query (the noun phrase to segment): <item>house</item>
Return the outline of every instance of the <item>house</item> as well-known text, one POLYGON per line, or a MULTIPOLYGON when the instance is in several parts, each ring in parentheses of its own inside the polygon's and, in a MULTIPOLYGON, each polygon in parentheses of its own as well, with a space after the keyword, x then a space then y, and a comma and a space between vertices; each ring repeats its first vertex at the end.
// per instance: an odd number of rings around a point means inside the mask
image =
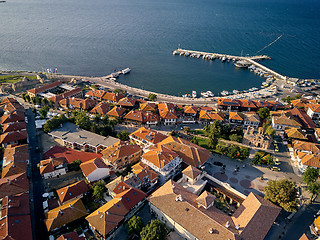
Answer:
POLYGON ((307 115, 316 123, 318 123, 320 119, 320 104, 307 104, 307 115))
POLYGON ((207 183, 207 180, 203 180, 203 172, 198 169, 190 165, 182 171, 182 178, 178 180, 177 184, 178 183, 183 187, 189 191, 197 195, 199 195, 202 191, 207 183))
POLYGON ((259 110, 258 109, 256 105, 253 101, 245 99, 242 99, 238 101, 240 102, 240 107, 241 111, 246 112, 255 111, 259 110))
POLYGON ((110 136, 106 137, 81 129, 76 125, 70 122, 64 122, 61 127, 51 131, 51 132, 47 133, 54 138, 57 138, 61 140, 65 146, 78 150, 83 150, 83 151, 99 153, 104 149, 110 146, 118 141, 118 139, 110 136))
POLYGON ((240 111, 240 108, 241 106, 238 100, 232 99, 222 98, 218 98, 217 101, 217 106, 218 110, 223 111, 229 111, 227 112, 234 111, 240 111))
POLYGON ((314 134, 316 138, 317 141, 320 142, 320 128, 315 128, 314 131, 315 131, 314 134))
POLYGON ((86 209, 81 200, 82 199, 77 199, 73 201, 65 204, 64 204, 45 213, 45 217, 44 222, 48 232, 51 232, 57 230, 63 226, 74 221, 79 219, 87 215, 88 213, 86 209))
POLYGON ((69 185, 65 187, 61 188, 57 190, 56 191, 59 199, 60 205, 70 203, 68 202, 73 202, 74 200, 82 198, 89 190, 88 186, 87 185, 84 180, 82 180, 75 183, 69 185))
POLYGON ((244 128, 246 128, 250 126, 255 128, 257 129, 259 127, 260 123, 260 119, 258 115, 254 112, 246 112, 248 113, 244 113, 244 128))
POLYGON ((165 139, 167 136, 161 133, 146 127, 142 127, 137 130, 129 135, 130 141, 131 143, 136 144, 140 146, 145 149, 151 146, 153 146, 165 139))
POLYGON ((157 217, 161 221, 166 224, 168 228, 173 230, 184 239, 219 240, 228 240, 226 239, 237 240, 243 239, 250 240, 263 240, 267 234, 281 210, 281 209, 263 198, 251 192, 236 211, 230 216, 216 208, 214 201, 215 197, 211 194, 205 191, 199 197, 171 180, 170 180, 154 192, 148 199, 151 210, 157 217))
POLYGON ((40 161, 40 174, 45 178, 43 179, 53 178, 58 176, 63 175, 67 173, 67 165, 66 160, 64 157, 61 157, 57 158, 51 158, 44 160, 40 161))
POLYGON ((107 114, 108 113, 110 109, 110 105, 109 104, 104 102, 101 102, 97 104, 90 112, 91 114, 95 114, 102 115, 102 116, 107 114))
POLYGON ((26 144, 24 145, 12 146, 10 145, 5 148, 3 156, 2 170, 2 174, 1 177, 3 178, 14 175, 26 172, 27 171, 27 167, 29 163, 29 158, 28 145, 26 144))
POLYGON ((81 237, 76 233, 78 232, 69 232, 71 233, 67 233, 62 235, 58 238, 56 239, 59 240, 85 240, 85 237, 81 236, 81 237))
POLYGON ((285 133, 289 139, 294 140, 301 140, 308 141, 308 137, 304 130, 297 128, 285 128, 285 133))
POLYGON ((211 156, 210 152, 206 149, 203 148, 184 139, 178 137, 178 138, 171 136, 170 136, 165 139, 158 144, 162 145, 171 150, 177 153, 182 160, 184 162, 195 167, 198 167, 205 163, 211 156))
POLYGON ((65 98, 67 99, 62 99, 59 103, 60 106, 65 109, 69 109, 74 110, 74 109, 87 111, 88 110, 92 109, 96 104, 96 101, 91 99, 70 98, 65 98))
POLYGON ((182 160, 177 153, 171 150, 164 146, 160 145, 155 145, 157 146, 150 147, 148 151, 141 156, 141 162, 146 165, 150 167, 152 169, 158 174, 159 174, 159 179, 160 183, 163 183, 174 176, 180 172, 180 171, 182 160))
POLYGON ((114 170, 119 170, 125 167, 129 164, 135 163, 135 162, 139 161, 140 157, 142 154, 142 150, 140 146, 131 144, 128 142, 122 141, 118 141, 101 152, 103 156, 102 155, 102 160, 108 165, 112 166, 114 170))
POLYGON ((193 106, 184 106, 183 111, 184 109, 184 114, 185 116, 189 116, 196 117, 196 116, 198 112, 198 111, 197 107, 193 106))
POLYGON ((26 123, 24 122, 11 122, 9 123, 3 124, 2 131, 2 133, 4 133, 18 131, 26 130, 26 123))
POLYGON ((295 141, 292 142, 292 149, 289 150, 293 151, 291 153, 292 160, 297 161, 299 170, 300 172, 304 172, 308 166, 316 168, 320 168, 320 144, 313 143, 309 142, 295 140, 295 141))
POLYGON ((67 86, 66 88, 71 90, 69 90, 58 95, 56 95, 52 93, 49 94, 49 96, 44 96, 46 97, 48 101, 52 101, 54 103, 55 107, 58 107, 59 102, 63 99, 72 98, 81 98, 83 97, 83 93, 81 88, 75 88, 65 85, 63 86, 67 86))
POLYGON ((146 102, 144 103, 140 103, 140 108, 139 106, 140 111, 149 112, 156 112, 157 106, 155 103, 146 102))
POLYGON ((229 122, 231 123, 238 124, 242 124, 244 120, 244 115, 243 113, 235 112, 229 112, 229 122))
POLYGON ((84 175, 88 182, 93 182, 98 181, 105 178, 109 176, 109 171, 110 173, 109 167, 99 158, 95 158, 93 159, 88 161, 81 164, 80 163, 80 167, 84 175))
POLYGON ((298 239, 301 240, 313 240, 310 238, 306 236, 308 235, 304 234, 298 239))
POLYGON ((31 89, 27 91, 27 92, 30 97, 34 97, 39 96, 39 94, 46 92, 47 92, 56 88, 60 86, 61 84, 62 86, 62 82, 58 81, 57 81, 50 83, 40 87, 31 89))
POLYGON ((157 114, 150 112, 145 112, 137 110, 131 110, 131 111, 127 113, 124 117, 125 120, 130 122, 134 124, 140 125, 144 124, 149 125, 157 125, 159 122, 159 117, 157 114))
POLYGON ((313 129, 317 126, 316 125, 303 109, 295 108, 294 108, 287 111, 289 113, 293 116, 299 119, 299 121, 302 126, 302 128, 307 129, 313 129))
POLYGON ((140 181, 142 185, 141 187, 145 189, 151 189, 157 184, 159 179, 159 175, 149 167, 141 162, 138 162, 138 163, 132 166, 132 171, 135 175, 140 181))
POLYGON ((1 178, 0 181, 0 199, 1 199, 6 196, 10 196, 22 193, 26 193, 29 192, 29 181, 27 177, 26 173, 21 173, 19 174, 13 175, 5 178, 1 178))
POLYGON ((125 97, 121 99, 120 99, 117 104, 117 106, 123 107, 124 108, 131 109, 135 107, 137 103, 137 100, 134 98, 125 97))
POLYGON ((102 101, 103 99, 103 97, 107 92, 103 90, 91 90, 89 91, 85 94, 86 99, 87 98, 90 98, 94 100, 102 101))
POLYGON ((137 178, 135 174, 131 173, 124 177, 122 176, 117 177, 117 178, 105 185, 106 189, 108 190, 108 194, 113 198, 118 194, 131 188, 135 188, 140 189, 142 186, 142 182, 137 178))
POLYGON ((111 200, 91 214, 86 217, 90 228, 96 236, 100 239, 110 239, 115 236, 113 235, 122 223, 127 220, 139 209, 147 195, 139 189, 134 188, 130 188, 118 194, 111 200))
POLYGON ((271 125, 274 130, 283 130, 287 127, 290 127, 301 128, 302 126, 298 117, 292 115, 290 112, 279 111, 277 112, 270 112, 272 124, 271 125))
POLYGON ((247 129, 244 134, 243 139, 243 144, 250 145, 248 146, 253 146, 265 149, 267 149, 270 147, 272 140, 272 138, 268 135, 264 134, 264 130, 261 126, 257 129, 251 126, 248 126, 247 129))
POLYGON ((178 117, 176 112, 175 109, 174 105, 171 103, 162 103, 158 104, 158 107, 160 118, 163 121, 164 125, 172 125, 177 123, 177 121, 178 117))
POLYGON ((210 124, 214 122, 214 121, 218 121, 223 122, 225 117, 225 114, 221 112, 214 112, 210 111, 200 110, 199 117, 199 121, 203 124, 210 124))
POLYGON ((117 106, 113 107, 108 113, 107 111, 107 114, 109 117, 118 119, 122 119, 122 118, 124 115, 126 111, 126 109, 124 108, 118 107, 117 106))
POLYGON ((116 103, 121 99, 125 97, 123 94, 114 93, 110 92, 106 92, 102 97, 103 100, 113 103, 116 103))
POLYGON ((27 131, 28 130, 24 129, 20 131, 19 130, 14 132, 7 132, 0 135, 0 144, 1 144, 5 147, 8 145, 20 144, 24 144, 27 143, 27 137, 28 139, 27 131))
POLYGON ((32 234, 31 219, 30 215, 29 194, 25 193, 9 196, 5 196, 0 203, 1 211, 0 226, 0 239, 11 240, 21 240, 19 239, 28 240, 33 240, 32 234))

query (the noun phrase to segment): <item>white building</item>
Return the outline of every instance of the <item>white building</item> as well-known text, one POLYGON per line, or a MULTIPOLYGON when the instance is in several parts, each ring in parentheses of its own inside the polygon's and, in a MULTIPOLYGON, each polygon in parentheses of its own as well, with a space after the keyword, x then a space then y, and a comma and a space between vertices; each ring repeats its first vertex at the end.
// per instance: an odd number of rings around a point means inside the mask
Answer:
POLYGON ((67 171, 66 160, 64 157, 59 157, 61 158, 48 159, 40 161, 40 174, 46 179, 55 177, 66 174, 67 171))
POLYGON ((89 161, 82 163, 80 166, 81 169, 88 182, 93 182, 98 181, 105 178, 109 176, 110 169, 108 167, 101 159, 97 158, 96 158, 89 161))

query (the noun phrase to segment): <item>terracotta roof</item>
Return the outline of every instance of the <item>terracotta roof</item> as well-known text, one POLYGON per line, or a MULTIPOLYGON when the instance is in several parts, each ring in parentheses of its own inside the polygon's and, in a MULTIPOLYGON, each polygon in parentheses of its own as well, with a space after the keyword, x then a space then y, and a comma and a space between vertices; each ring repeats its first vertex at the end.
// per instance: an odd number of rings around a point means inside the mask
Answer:
POLYGON ((148 111, 155 112, 156 110, 156 104, 154 103, 147 102, 145 103, 140 103, 140 110, 143 111, 148 111))
POLYGON ((90 113, 95 114, 106 115, 109 110, 110 106, 109 104, 104 102, 101 102, 97 104, 90 112, 90 113))
POLYGON ((146 165, 140 162, 138 162, 138 163, 132 166, 132 172, 138 177, 140 181, 144 184, 147 182, 145 182, 146 177, 148 178, 151 183, 155 183, 159 178, 159 175, 149 167, 146 165))
POLYGON ((320 151, 320 144, 313 143, 301 141, 295 140, 297 141, 293 141, 292 146, 293 144, 293 149, 296 150, 308 152, 315 153, 319 153, 320 151))
POLYGON ((308 102, 308 100, 306 99, 300 98, 302 99, 297 99, 291 100, 291 103, 293 107, 298 107, 296 108, 301 107, 305 107, 308 102))
POLYGON ((26 123, 24 122, 9 122, 11 123, 7 123, 3 125, 3 128, 2 133, 17 131, 19 130, 26 129, 26 123))
POLYGON ((64 107, 71 108, 82 109, 87 110, 94 107, 96 105, 96 101, 91 99, 87 99, 73 98, 65 98, 67 99, 63 99, 58 103, 62 106, 66 106, 64 107), (70 107, 71 106, 73 107, 70 107))
POLYGON ((24 109, 22 105, 18 102, 7 102, 9 103, 5 103, 3 107, 2 105, 2 107, 4 111, 4 112, 11 113, 15 111, 22 112, 24 112, 24 109))
POLYGON ((287 128, 286 127, 285 132, 289 138, 299 139, 304 140, 308 140, 307 135, 307 134, 300 129, 296 128, 287 128))
POLYGON ((298 118, 289 113, 282 113, 282 115, 278 116, 277 115, 273 116, 273 122, 276 124, 289 126, 298 127, 302 127, 302 125, 300 123, 298 118))
POLYGON ((201 106, 200 109, 206 111, 213 111, 213 108, 211 107, 201 106))
POLYGON ((2 116, 1 120, 1 124, 3 124, 13 122, 20 122, 25 121, 24 114, 20 112, 12 112, 14 113, 7 114, 2 116))
POLYGON ((235 106, 240 107, 240 102, 238 100, 232 99, 222 98, 218 98, 217 101, 218 105, 227 106, 235 106))
POLYGON ((95 158, 93 159, 88 161, 84 163, 80 164, 80 167, 84 175, 87 177, 93 172, 97 169, 102 168, 108 168, 108 166, 99 158, 95 158))
POLYGON ((6 97, 2 99, 1 104, 10 103, 17 103, 19 102, 15 99, 10 97, 6 97))
POLYGON ((97 157, 100 158, 102 157, 102 154, 101 154, 90 152, 79 151, 69 148, 56 145, 43 154, 43 158, 45 159, 52 158, 58 158, 63 157, 68 161, 66 162, 71 163, 76 160, 81 160, 81 162, 85 162, 95 158, 97 157))
POLYGON ((44 160, 40 161, 40 174, 44 174, 46 173, 53 172, 55 169, 55 167, 63 164, 67 162, 65 157, 59 157, 57 158, 51 158, 44 160))
POLYGON ((256 122, 260 123, 260 119, 258 115, 255 113, 250 112, 248 113, 244 113, 244 117, 245 121, 256 122))
POLYGON ((134 136, 138 138, 154 144, 156 144, 160 142, 166 138, 167 136, 161 133, 156 131, 149 128, 143 127, 142 127, 137 130, 129 135, 130 136, 134 136))
POLYGON ((113 102, 117 102, 121 99, 125 97, 123 94, 114 93, 108 92, 106 92, 103 96, 102 98, 105 100, 111 101, 113 102))
POLYGON ((27 131, 28 130, 24 129, 20 131, 11 132, 7 132, 3 134, 1 134, 0 138, 0 142, 1 144, 8 143, 16 141, 24 140, 27 139, 27 131))
POLYGON ((234 112, 229 112, 229 118, 230 120, 243 121, 244 115, 242 113, 234 112))
POLYGON ((123 157, 132 155, 142 151, 141 147, 137 145, 131 144, 129 142, 119 141, 105 149, 101 152, 103 156, 103 158, 108 160, 109 162, 113 163, 117 160, 123 157))
POLYGON ((241 107, 252 108, 256 108, 256 106, 253 101, 244 99, 240 99, 242 100, 239 100, 240 104, 241 107))
POLYGON ((171 150, 166 147, 161 145, 157 145, 150 148, 150 150, 142 155, 142 158, 148 161, 160 169, 164 168, 165 166, 175 159, 178 155, 177 153, 171 150))
POLYGON ((159 113, 161 118, 164 119, 176 119, 179 117, 177 117, 175 109, 173 104, 171 103, 161 103, 159 104, 158 105, 159 113))
POLYGON ((169 149, 174 151, 181 157, 184 162, 195 167, 197 167, 201 165, 207 161, 210 157, 210 152, 206 149, 203 148, 184 139, 180 138, 176 138, 172 136, 169 136, 161 142, 158 144, 163 145, 169 149))
POLYGON ((126 97, 121 99, 120 99, 117 104, 118 106, 127 107, 133 107, 135 105, 136 101, 136 99, 134 98, 130 98, 126 97))
POLYGON ((133 110, 124 116, 124 119, 129 120, 137 121, 142 123, 153 122, 158 122, 159 120, 159 116, 157 114, 150 112, 146 112, 135 110, 133 110))
POLYGON ((1 178, 0 181, 0 199, 6 196, 17 195, 15 194, 23 193, 29 191, 29 181, 27 178, 27 177, 26 173, 21 173, 19 174, 13 175, 5 178, 1 178))
POLYGON ((191 114, 197 114, 197 107, 191 106, 185 106, 184 109, 184 113, 191 114))
POLYGON ((192 179, 194 179, 199 176, 202 172, 198 169, 195 167, 190 165, 182 171, 183 174, 192 179))
POLYGON ((118 107, 116 106, 112 108, 107 114, 109 116, 113 117, 117 117, 119 118, 124 114, 125 110, 124 108, 118 107))
POLYGON ((120 182, 116 185, 112 191, 116 194, 118 194, 124 191, 126 191, 131 188, 128 184, 122 181, 120 182))
POLYGON ((89 189, 87 185, 84 180, 82 180, 75 183, 69 185, 65 187, 61 188, 57 190, 57 194, 61 203, 63 204, 65 202, 89 191, 89 189))
POLYGON ((94 227, 101 235, 106 236, 115 228, 119 225, 118 224, 124 220, 124 218, 134 206, 144 199, 147 195, 138 189, 132 188, 127 190, 116 196, 111 200, 104 205, 88 216, 86 218, 90 225, 94 227))
POLYGON ((0 239, 13 240, 17 240, 21 239, 26 240, 32 240, 32 234, 30 214, 29 199, 29 194, 24 193, 22 194, 18 194, 14 196, 7 196, 2 199, 1 207, 0 232, 0 239))
POLYGON ((303 109, 294 108, 288 111, 294 116, 298 117, 300 119, 300 123, 302 123, 302 126, 306 128, 310 128, 312 129, 316 127, 315 123, 312 120, 303 109))
POLYGON ((320 113, 320 104, 307 104, 308 108, 309 108, 314 112, 320 113))
POLYGON ((47 90, 57 87, 62 84, 60 81, 58 81, 48 84, 45 85, 37 88, 34 88, 27 91, 34 94, 36 94, 41 93, 47 90))
POLYGON ((5 148, 3 156, 3 161, 2 178, 17 174, 26 172, 27 170, 27 163, 29 159, 28 145, 26 144, 24 145, 13 146, 9 145, 5 148))
POLYGON ((304 234, 298 239, 301 240, 311 240, 311 238, 307 237, 306 234, 304 234))
POLYGON ((210 112, 202 110, 200 110, 199 117, 200 121, 202 119, 210 120, 214 120, 223 121, 225 116, 224 113, 220 112, 210 112))
POLYGON ((196 200, 196 202, 200 204, 204 207, 206 208, 206 209, 214 204, 214 199, 215 201, 216 197, 210 193, 206 191, 204 191, 196 200))
POLYGON ((313 154, 309 153, 302 152, 298 152, 298 156, 301 161, 302 164, 308 166, 318 168, 320 168, 320 156, 318 155, 313 154))
POLYGON ((88 214, 86 209, 81 200, 82 199, 76 199, 76 200, 53 209, 45 213, 45 218, 44 222, 46 226, 46 227, 49 232, 57 228, 59 228, 66 224, 85 216, 88 214))
POLYGON ((80 238, 79 235, 75 232, 69 232, 71 233, 67 233, 62 235, 58 238, 55 240, 85 240, 85 237, 81 236, 80 238))
POLYGON ((89 97, 102 98, 107 92, 103 90, 90 90, 92 91, 88 91, 85 95, 87 97, 89 97))
POLYGON ((126 177, 120 176, 118 177, 109 183, 105 185, 108 190, 115 193, 119 193, 129 188, 136 188, 141 187, 141 183, 142 183, 139 179, 135 174, 129 174, 125 176, 126 177), (125 188, 120 188, 116 189, 117 187, 120 183, 124 183, 124 184, 120 186, 125 186, 125 188))

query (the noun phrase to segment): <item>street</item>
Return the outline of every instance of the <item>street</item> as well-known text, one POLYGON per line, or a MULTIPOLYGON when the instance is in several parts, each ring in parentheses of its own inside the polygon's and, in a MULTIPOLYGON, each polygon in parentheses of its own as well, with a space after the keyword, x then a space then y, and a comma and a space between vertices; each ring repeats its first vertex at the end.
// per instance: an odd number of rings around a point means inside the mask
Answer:
POLYGON ((37 165, 41 159, 41 155, 40 151, 37 152, 36 148, 40 148, 39 146, 37 133, 35 124, 35 120, 34 115, 31 109, 26 110, 26 112, 28 119, 27 129, 29 142, 30 167, 30 174, 29 178, 30 182, 30 201, 31 219, 32 225, 33 239, 38 240, 43 240, 48 239, 48 235, 43 221, 44 217, 42 203, 43 185, 42 178, 38 169, 37 170, 37 165))

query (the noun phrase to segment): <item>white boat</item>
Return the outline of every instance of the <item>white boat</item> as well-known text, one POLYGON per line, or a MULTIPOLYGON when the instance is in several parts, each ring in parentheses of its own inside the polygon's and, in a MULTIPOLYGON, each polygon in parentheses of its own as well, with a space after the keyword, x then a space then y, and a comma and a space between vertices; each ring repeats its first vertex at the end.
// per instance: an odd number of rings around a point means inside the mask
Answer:
POLYGON ((236 61, 238 62, 234 63, 235 66, 239 68, 247 68, 250 64, 248 62, 244 61, 236 61))
POLYGON ((222 62, 226 61, 226 57, 222 57, 222 62))
POLYGON ((214 97, 214 94, 210 91, 208 91, 206 92, 209 97, 214 97))
POLYGON ((189 56, 190 54, 191 53, 187 52, 186 51, 185 56, 189 56))
POLYGON ((237 90, 233 90, 234 95, 235 94, 239 94, 239 91, 237 90))
POLYGON ((179 56, 180 55, 181 57, 184 53, 185 52, 180 52, 179 56))
POLYGON ((192 91, 192 97, 195 98, 197 97, 197 95, 196 91, 192 91))
POLYGON ((130 72, 132 70, 129 68, 124 69, 122 70, 122 74, 126 74, 130 72))
POLYGON ((174 50, 173 53, 173 55, 176 55, 178 53, 177 50, 174 50))
POLYGON ((113 73, 111 73, 111 77, 113 78, 117 78, 119 75, 119 73, 117 72, 113 73))

